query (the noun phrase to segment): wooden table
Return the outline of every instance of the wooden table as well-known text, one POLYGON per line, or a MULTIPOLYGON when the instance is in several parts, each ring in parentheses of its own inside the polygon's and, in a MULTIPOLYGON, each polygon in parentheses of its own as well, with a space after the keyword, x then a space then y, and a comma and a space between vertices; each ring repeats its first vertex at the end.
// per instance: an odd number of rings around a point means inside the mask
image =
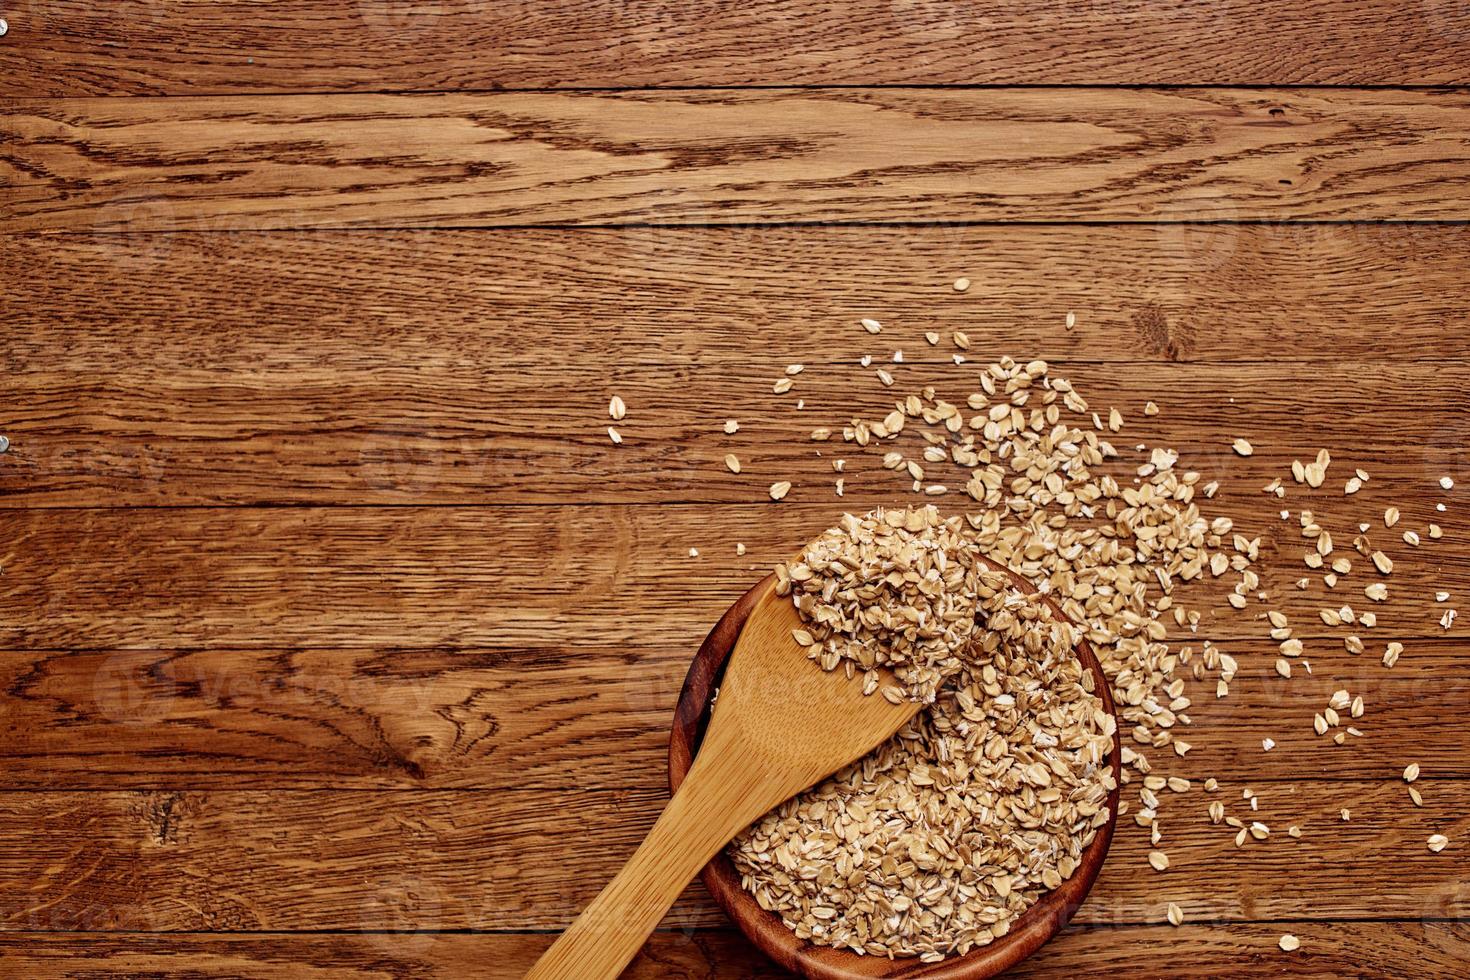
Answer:
MULTIPOLYGON (((1029 4, 934 1, 282 0, 260 3, 23 1, 0 8, 0 262, 0 430, 12 443, 0 462, 0 972, 8 976, 517 977, 627 856, 665 800, 665 733, 688 658, 722 609, 764 570, 840 512, 911 499, 867 457, 839 502, 805 431, 877 411, 890 397, 852 362, 904 346, 904 384, 945 383, 960 371, 921 332, 967 330, 977 359, 1047 357, 1098 405, 1124 408, 1127 438, 1179 448, 1187 465, 1226 485, 1216 509, 1263 538, 1264 585, 1297 622, 1310 622, 1322 598, 1297 589, 1302 505, 1350 526, 1400 506, 1407 527, 1439 522, 1443 540, 1388 548, 1399 564, 1371 641, 1406 643, 1395 670, 1340 650, 1340 632, 1306 626, 1314 676, 1277 679, 1264 629, 1214 598, 1200 629, 1243 664, 1229 699, 1196 691, 1191 753, 1169 767, 1197 788, 1168 804, 1169 874, 1147 868, 1147 835, 1127 819, 1095 893, 1066 932, 1018 972, 1037 977, 1466 976, 1470 959, 1470 700, 1465 622, 1436 622, 1470 590, 1470 333, 1470 94, 1470 46, 1470 9, 1462 0, 1029 4), (1306 830, 1240 849, 1205 817, 1208 776, 1234 801, 1250 787, 1272 820, 1306 830), (1309 723, 1338 685, 1365 696, 1364 739, 1333 749, 1309 723), (1325 489, 1280 501, 1258 489, 1323 446, 1337 459, 1325 489), (790 362, 804 362, 802 413, 769 387, 790 362), (611 393, 630 405, 621 448, 604 433, 611 393), (1410 804, 1400 771, 1420 763, 1423 809, 1410 804), (881 347, 855 324, 864 315, 890 323, 881 347), (1373 478, 1350 498, 1341 483, 1359 465, 1373 478), (779 506, 765 492, 777 478, 797 485, 779 506)), ((630 973, 638 978, 774 976, 694 885, 630 973)), ((1341 588, 1363 606, 1360 573, 1341 588)))

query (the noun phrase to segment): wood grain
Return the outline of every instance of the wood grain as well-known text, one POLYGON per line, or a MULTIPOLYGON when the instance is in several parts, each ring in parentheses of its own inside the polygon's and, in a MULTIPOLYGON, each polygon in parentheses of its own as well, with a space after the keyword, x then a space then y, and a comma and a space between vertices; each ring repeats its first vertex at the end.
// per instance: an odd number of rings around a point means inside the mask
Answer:
MULTIPOLYGON (((29 887, 0 892, 0 928, 17 931, 92 931, 511 930, 563 928, 632 852, 667 798, 661 791, 279 791, 267 792, 37 792, 0 794, 0 873, 29 887)), ((1203 816, 1204 795, 1165 808, 1162 821, 1172 868, 1162 876, 1147 869, 1148 835, 1124 820, 1098 882, 1075 920, 1087 924, 1163 922, 1166 901, 1177 901, 1192 920, 1213 922, 1298 918, 1308 909, 1312 918, 1464 919, 1470 912, 1470 885, 1464 877, 1463 849, 1470 832, 1470 781, 1441 780, 1422 810, 1408 805, 1401 783, 1342 780, 1333 785, 1280 783, 1261 790, 1262 808, 1255 816, 1277 829, 1269 840, 1235 849, 1229 827, 1212 827, 1203 816), (1427 852, 1425 838, 1440 831, 1456 842, 1440 855, 1427 852), (1303 839, 1295 842, 1279 831, 1290 823, 1302 826, 1303 839)), ((675 906, 663 927, 681 929, 724 923, 723 916, 697 884, 675 906)), ((1236 794, 1229 808, 1247 815, 1236 794)))
MULTIPOLYGON (((173 786, 197 789, 350 788, 657 788, 663 786, 670 719, 694 649, 633 642, 605 649, 555 646, 517 650, 271 650, 14 652, 0 655, 0 788, 109 789, 173 786)), ((1286 681, 1272 671, 1269 643, 1263 639, 1229 647, 1245 665, 1226 700, 1216 700, 1212 684, 1191 684, 1190 754, 1159 765, 1198 784, 1210 777, 1236 782, 1396 777, 1411 758, 1422 765, 1424 781, 1470 777, 1463 725, 1470 694, 1461 639, 1411 640, 1396 669, 1386 670, 1379 664, 1380 643, 1363 657, 1348 657, 1339 643, 1317 642, 1308 649, 1315 674, 1286 681), (1310 731, 1311 719, 1338 687, 1363 697, 1368 711, 1357 723, 1367 735, 1339 748, 1310 731), (1267 736, 1278 743, 1269 755, 1260 746, 1267 736)))
POLYGON ((1102 84, 1172 83, 1265 84, 1297 83, 1446 84, 1470 81, 1470 16, 1452 0, 1403 5, 1385 1, 1308 0, 1285 7, 1232 0, 1208 3, 1103 0, 1050 9, 1010 0, 962 3, 945 0, 773 0, 735 5, 706 0, 630 3, 613 0, 569 0, 562 2, 447 0, 409 4, 383 0, 286 0, 272 4, 268 18, 243 0, 162 3, 122 0, 99 6, 79 0, 22 0, 6 5, 12 31, 0 46, 0 95, 146 94, 589 86, 951 83, 1102 84))
POLYGON ((922 330, 969 330, 983 352, 1138 365, 1179 361, 1466 359, 1470 338, 1446 326, 1470 318, 1470 287, 1462 273, 1470 232, 1465 224, 1397 223, 1223 225, 1166 223, 1153 226, 1075 225, 757 226, 258 233, 80 234, 0 236, 0 258, 9 273, 7 323, 13 326, 0 355, 7 374, 127 372, 156 385, 176 368, 212 369, 248 382, 255 373, 328 365, 348 376, 398 363, 425 375, 461 367, 543 372, 556 364, 754 368, 765 356, 848 363, 884 348, 856 328, 857 319, 877 314, 910 359, 947 361, 950 351, 915 347, 922 330), (961 274, 975 284, 963 295, 950 288, 961 274), (1078 314, 1074 330, 1063 328, 1066 311, 1078 314))
MULTIPOLYGON (((968 331, 976 359, 1046 357, 1097 406, 1125 412, 1123 471, 1139 443, 1171 445, 1224 491, 1204 507, 1263 537, 1264 587, 1305 640, 1313 674, 1278 679, 1259 606, 1231 611, 1218 581, 1183 600, 1242 665, 1226 700, 1193 683, 1188 756, 1154 754, 1157 771, 1194 780, 1161 809, 1168 873, 1147 867, 1148 834, 1128 816, 1080 920, 1015 971, 1016 977, 1462 977, 1470 957, 1470 681, 1463 664, 1470 623, 1436 624, 1470 579, 1470 338, 1470 92, 1470 15, 1465 2, 1096 0, 1047 8, 1012 0, 683 0, 274 0, 8 1, 0 52, 0 429, 12 446, 0 459, 0 974, 22 977, 518 978, 626 858, 664 804, 670 715, 694 649, 731 600, 839 512, 914 498, 870 457, 804 439, 811 428, 884 411, 894 395, 854 362, 904 350, 896 391, 930 383, 961 399, 976 368, 949 364, 951 332, 968 331), (1398 563, 1361 657, 1315 616, 1322 605, 1366 607, 1362 560, 1337 588, 1298 590, 1301 507, 1313 508, 1345 549, 1359 520, 1398 563), (1365 697, 1364 737, 1338 749, 1310 731, 1310 717, 1338 687, 1365 697), (1275 500, 1258 487, 1325 445, 1336 457, 1326 487, 1275 500), (1204 814, 1211 798, 1273 833, 1240 849, 1204 814), (631 407, 620 449, 606 441, 606 401, 615 390, 631 407), (788 362, 808 365, 791 397, 774 398, 769 384, 788 362), (1396 532, 1433 520, 1446 538, 1411 549, 1396 532), (849 460, 846 498, 832 495, 831 451, 849 460), (1352 498, 1340 490, 1355 465, 1374 477, 1352 498), (1378 663, 1389 638, 1408 644, 1395 670, 1378 663), (776 478, 797 483, 780 506, 763 495, 776 478), (1417 809, 1399 773, 1419 762, 1417 809), (1183 928, 1163 924, 1167 901, 1185 907, 1183 928), (1390 503, 1406 514, 1393 533, 1378 518, 1390 503), (863 315, 885 321, 877 339, 855 327, 863 315)), ((771 980, 778 975, 697 886, 684 893, 629 977, 771 980)))
POLYGON ((353 95, 238 98, 12 100, 0 173, 10 185, 3 231, 228 230, 324 227, 512 226, 534 224, 865 222, 1297 220, 1462 220, 1470 216, 1470 95, 1460 91, 1151 89, 843 89, 536 93, 428 96, 353 95))
MULTIPOLYGON (((242 649, 304 648, 413 649, 456 647, 603 649, 634 641, 691 654, 723 610, 794 547, 829 526, 840 511, 835 504, 738 506, 669 505, 658 507, 310 508, 17 511, 8 517, 0 595, 0 650, 237 648, 242 649), (736 540, 748 544, 744 566, 732 556, 736 540)), ((1446 539, 1414 550, 1401 542, 1385 548, 1398 562, 1378 627, 1366 639, 1470 635, 1463 618, 1446 633, 1436 624, 1444 609, 1433 593, 1470 577, 1470 555, 1452 546, 1467 533, 1464 513, 1444 514, 1446 539)), ((1324 604, 1367 606, 1360 589, 1370 578, 1360 569, 1335 593, 1322 586, 1297 590, 1299 530, 1279 520, 1251 531, 1263 535, 1261 585, 1298 628, 1297 635, 1336 647, 1347 631, 1322 625, 1317 613, 1324 604)), ((1261 607, 1235 611, 1223 601, 1230 579, 1195 592, 1187 603, 1203 612, 1199 635, 1219 642, 1252 639, 1266 649, 1261 607)), ((1429 509, 1427 497, 1404 505, 1411 521, 1429 509)))
MULTIPOLYGON (((305 971, 322 980, 408 980, 412 978, 519 978, 551 940, 549 935, 504 933, 474 935, 410 932, 372 935, 232 934, 106 935, 0 934, 0 957, 29 980, 67 980, 78 977, 136 976, 241 977, 251 980, 295 980, 305 971)), ((1235 980, 1336 980, 1361 974, 1365 963, 1383 980, 1410 980, 1457 976, 1470 952, 1470 927, 1458 922, 1287 922, 1274 923, 1187 924, 1181 928, 1131 925, 1071 926, 1006 976, 1031 980, 1107 972, 1166 980, 1194 980, 1202 976, 1228 976, 1235 980), (1289 956, 1276 948, 1279 936, 1288 930, 1303 938, 1303 950, 1289 956)), ((713 928, 656 933, 625 975, 625 980, 691 980, 714 977, 730 980, 784 980, 788 978, 732 930, 713 928)))
MULTIPOLYGON (((962 398, 970 369, 937 369, 952 348, 923 345, 922 329, 970 331, 979 357, 1040 356, 1063 363, 1091 398, 1121 405, 1132 420, 1146 397, 1165 407, 1143 430, 1191 454, 1222 451, 1226 416, 1258 442, 1264 474, 1284 463, 1275 447, 1311 452, 1297 419, 1311 413, 1315 437, 1336 450, 1360 443, 1374 467, 1400 464, 1405 450, 1470 484, 1461 449, 1470 435, 1462 412, 1470 341, 1443 325, 1470 315, 1470 292, 1460 272, 1468 226, 1164 226, 1141 238, 1126 228, 867 229, 640 229, 489 234, 132 235, 0 238, 0 258, 16 270, 10 341, 0 354, 14 400, 2 422, 14 448, 0 462, 0 502, 40 505, 248 502, 433 502, 601 500, 749 500, 756 489, 722 470, 728 449, 781 476, 818 466, 793 437, 886 404, 886 392, 854 363, 861 354, 906 350, 903 386, 931 381, 962 398), (791 360, 814 365, 798 392, 811 407, 802 415, 767 393, 770 377, 791 360), (626 446, 614 454, 598 422, 612 388, 634 407, 626 446), (1355 360, 1330 367, 1290 363, 1158 370, 1149 361, 1252 360, 1281 356, 1355 360), (1438 361, 1430 377, 1446 413, 1426 413, 1398 393, 1419 384, 1424 368, 1402 363, 1405 355, 1438 361), (712 426, 728 413, 746 420, 745 435, 726 440, 712 426), (876 340, 853 324, 873 312, 890 324, 876 340), (1384 421, 1366 431, 1356 421, 1364 399, 1384 421), (980 285, 962 296, 946 285, 960 271, 980 285), (1365 384, 1388 358, 1388 383, 1365 384), (1064 329, 1064 309, 1079 311, 1077 329, 1064 329), (218 289, 222 266, 236 285, 218 289)), ((850 479, 858 505, 873 485, 850 479)))
MULTIPOLYGON (((1376 466, 1403 461, 1407 445, 1470 485, 1461 452, 1470 431, 1453 406, 1464 399, 1470 340, 1443 325, 1470 316, 1470 289, 1460 271, 1470 235, 1466 225, 1159 226, 1143 236, 1123 227, 650 229, 506 232, 115 235, 0 238, 0 258, 15 271, 11 340, 0 353, 14 401, 3 423, 14 448, 0 462, 0 504, 407 503, 586 500, 749 500, 754 488, 730 477, 719 461, 730 448, 775 475, 815 465, 800 436, 883 404, 888 394, 854 364, 859 356, 902 348, 913 366, 897 372, 903 384, 964 382, 972 369, 947 368, 950 333, 963 327, 977 342, 976 357, 1043 356, 1064 364, 1091 397, 1121 404, 1133 423, 1143 399, 1156 399, 1166 411, 1141 427, 1191 454, 1223 450, 1222 414, 1265 408, 1266 416, 1239 423, 1260 445, 1262 473, 1281 464, 1274 447, 1305 451, 1298 420, 1311 412, 1315 437, 1334 448, 1361 447, 1376 466), (802 416, 767 393, 770 377, 791 361, 814 365, 798 392, 812 408, 802 416), (626 445, 614 453, 598 421, 614 387, 634 407, 626 445), (1402 396, 1422 383, 1407 358, 1435 360, 1435 392, 1428 406, 1402 396), (1290 362, 1162 370, 1146 363, 1278 359, 1290 362), (855 327, 856 319, 877 312, 890 326, 876 340, 855 327), (731 414, 747 422, 740 439, 724 439, 712 424, 731 414), (1356 419, 1365 398, 1382 422, 1364 431, 1356 419), (967 295, 948 288, 959 272, 977 283, 967 295), (919 336, 932 327, 947 339, 935 350, 919 336), (1387 359, 1387 383, 1365 385, 1387 359), (1296 358, 1351 361, 1326 369, 1296 358), (1065 310, 1079 313, 1075 330, 1064 328, 1065 310), (235 286, 217 288, 222 267, 235 286)), ((851 480, 857 504, 872 499, 873 484, 851 480)))
MULTIPOLYGON (((918 326, 891 330, 862 346, 882 358, 872 368, 836 361, 804 342, 787 351, 755 353, 744 366, 699 363, 623 365, 569 354, 545 359, 535 368, 508 369, 483 352, 409 362, 384 350, 375 366, 335 364, 305 341, 288 337, 252 369, 209 363, 207 353, 148 347, 106 371, 85 368, 89 354, 65 355, 67 329, 57 327, 45 344, 64 364, 50 367, 38 359, 6 378, 14 400, 4 424, 13 448, 0 461, 0 507, 258 504, 362 504, 755 503, 777 479, 795 483, 790 500, 862 509, 908 496, 912 481, 882 469, 882 450, 841 441, 840 431, 855 418, 882 419, 897 399, 931 385, 955 405, 979 389, 979 364, 949 364, 950 343, 929 349, 918 326), (609 397, 616 392, 630 408, 615 446, 607 436, 609 397), (789 362, 808 365, 791 393, 777 397, 770 388, 789 362), (848 459, 844 500, 835 498, 832 458, 848 459), (835 441, 815 444, 809 436, 819 426, 839 433, 835 441), (733 451, 743 463, 739 476, 727 470, 723 457, 733 451), (880 364, 898 379, 890 389, 875 376, 880 364), (739 419, 742 431, 730 437, 721 428, 726 418, 739 419), (905 351, 902 366, 890 363, 895 348, 905 351)), ((1276 362, 1137 366, 1068 361, 1063 353, 1053 372, 1072 381, 1104 418, 1113 405, 1126 415, 1114 471, 1128 480, 1148 456, 1133 447, 1166 445, 1181 452, 1182 464, 1224 484, 1224 512, 1258 526, 1316 498, 1324 513, 1353 514, 1355 523, 1395 505, 1446 526, 1455 516, 1434 514, 1431 501, 1460 498, 1465 488, 1443 495, 1436 483, 1446 474, 1470 488, 1470 420, 1454 407, 1470 402, 1470 360, 1424 362, 1276 362), (1259 489, 1325 445, 1340 462, 1319 494, 1293 483, 1286 500, 1265 497, 1259 489), (1353 467, 1379 474, 1356 499, 1338 502, 1353 467), (1227 448, 1237 435, 1251 439, 1257 454, 1243 461, 1227 448), (1156 418, 1142 415, 1149 399, 1163 410, 1156 418), (1405 395, 1423 386, 1429 403, 1405 395)), ((968 473, 956 465, 928 466, 925 480, 954 488, 944 503, 961 509, 968 473)), ((1040 338, 1013 353, 1025 360, 1057 350, 1040 338)), ((917 456, 920 437, 904 434, 892 447, 917 456)), ((1062 413, 1071 424, 1091 429, 1091 415, 1062 413)), ((987 360, 1008 352, 984 342, 987 360)))

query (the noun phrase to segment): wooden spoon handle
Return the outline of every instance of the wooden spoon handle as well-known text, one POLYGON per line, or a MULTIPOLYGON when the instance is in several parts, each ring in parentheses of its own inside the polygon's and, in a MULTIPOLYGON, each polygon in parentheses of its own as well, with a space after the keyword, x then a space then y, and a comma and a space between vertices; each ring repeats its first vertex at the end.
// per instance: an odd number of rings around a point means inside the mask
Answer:
POLYGON ((760 782, 759 765, 701 767, 698 760, 632 858, 531 969, 525 980, 614 980, 637 954, 660 920, 699 871, 724 845, 770 806, 766 802, 752 813, 752 792, 760 782))

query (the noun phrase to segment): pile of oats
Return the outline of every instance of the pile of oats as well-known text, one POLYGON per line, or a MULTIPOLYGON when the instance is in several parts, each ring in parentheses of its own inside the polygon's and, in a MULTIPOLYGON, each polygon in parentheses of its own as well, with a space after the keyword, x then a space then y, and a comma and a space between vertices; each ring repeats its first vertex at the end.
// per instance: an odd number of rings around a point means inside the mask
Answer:
POLYGON ((883 691, 894 702, 907 698, 932 703, 942 682, 958 673, 978 631, 983 602, 995 598, 1009 580, 973 559, 978 552, 973 533, 957 518, 943 520, 934 506, 882 511, 862 517, 849 514, 807 546, 796 561, 777 566, 777 595, 790 595, 807 628, 796 631, 796 639, 828 672, 843 663, 850 677, 858 668, 865 672, 864 694, 872 694, 878 683, 876 668, 888 668, 903 685, 883 691))
POLYGON ((771 812, 736 839, 729 850, 746 889, 804 940, 878 956, 916 956, 931 963, 1005 936, 1016 917, 1074 873, 1082 852, 1110 817, 1106 798, 1115 785, 1108 759, 1116 728, 1074 652, 1073 627, 1055 619, 1045 601, 1017 590, 1009 577, 976 561, 978 535, 959 518, 942 519, 933 506, 846 517, 782 569, 779 587, 791 595, 807 626, 798 637, 824 669, 867 672, 865 691, 871 694, 877 682, 873 667, 889 667, 902 685, 885 695, 923 699, 929 706, 897 735, 865 758, 771 812))

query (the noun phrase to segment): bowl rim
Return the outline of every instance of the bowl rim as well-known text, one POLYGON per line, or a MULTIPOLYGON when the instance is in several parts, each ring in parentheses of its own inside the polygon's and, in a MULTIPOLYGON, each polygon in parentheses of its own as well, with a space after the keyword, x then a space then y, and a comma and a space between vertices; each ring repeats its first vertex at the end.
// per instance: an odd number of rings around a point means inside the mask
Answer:
MULTIPOLYGON (((1038 949, 1066 925, 1086 897, 1103 865, 1116 827, 1121 786, 1121 722, 1116 727, 1110 758, 1116 784, 1108 797, 1110 816, 1084 851, 1075 873, 1016 919, 1005 936, 960 957, 926 965, 913 956, 890 959, 811 944, 799 939, 775 914, 760 907, 753 896, 741 887, 739 875, 723 848, 701 871, 700 877, 720 907, 748 939, 779 965, 809 980, 855 980, 866 977, 922 977, 928 980, 982 980, 1012 967, 1038 949)), ((669 740, 670 793, 676 792, 688 771, 709 718, 710 701, 747 617, 776 576, 769 574, 735 601, 716 623, 694 657, 679 696, 669 740)), ((1085 636, 1079 636, 1076 649, 1080 661, 1096 676, 1095 692, 1117 722, 1117 714, 1109 682, 1085 636)), ((1018 588, 1036 595, 1036 586, 1013 570, 983 555, 983 562, 1010 575, 1018 588)), ((1049 595, 1041 594, 1055 617, 1072 622, 1049 595)))

